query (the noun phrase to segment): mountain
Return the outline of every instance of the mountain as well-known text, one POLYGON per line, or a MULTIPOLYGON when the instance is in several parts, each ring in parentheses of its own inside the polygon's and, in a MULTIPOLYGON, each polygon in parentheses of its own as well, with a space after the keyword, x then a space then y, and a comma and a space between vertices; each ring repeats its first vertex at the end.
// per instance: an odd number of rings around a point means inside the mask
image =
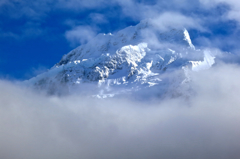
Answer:
POLYGON ((92 95, 101 98, 112 97, 116 95, 127 94, 141 94, 150 91, 156 93, 159 97, 168 94, 172 96, 181 95, 186 84, 190 79, 189 71, 197 71, 210 68, 214 63, 214 58, 209 51, 196 50, 191 41, 189 33, 186 29, 178 29, 174 27, 162 30, 157 27, 151 20, 143 20, 138 25, 128 27, 113 34, 100 34, 87 43, 78 47, 62 57, 62 59, 49 70, 25 82, 30 86, 36 89, 45 90, 50 94, 67 94, 76 93, 92 95))

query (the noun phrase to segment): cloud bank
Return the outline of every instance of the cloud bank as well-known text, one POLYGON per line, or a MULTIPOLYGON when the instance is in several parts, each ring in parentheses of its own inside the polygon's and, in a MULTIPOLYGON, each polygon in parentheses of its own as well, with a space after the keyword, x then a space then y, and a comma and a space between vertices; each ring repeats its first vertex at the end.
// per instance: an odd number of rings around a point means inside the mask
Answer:
POLYGON ((178 158, 190 159, 194 158, 199 159, 238 159, 240 156, 240 131, 239 127, 240 119, 240 100, 238 96, 240 94, 239 71, 239 66, 230 64, 219 64, 214 67, 205 71, 193 73, 191 87, 197 92, 187 102, 180 98, 155 102, 142 102, 124 97, 116 99, 99 100, 82 96, 50 97, 33 92, 27 89, 5 81, 0 81, 0 158, 7 159, 16 159, 21 158, 30 159, 34 158, 43 159, 49 159, 54 158, 65 159, 69 158, 74 159, 82 158, 86 159, 101 158, 110 159, 114 158, 119 159, 125 158, 140 159, 148 158, 153 159, 162 158, 167 159, 178 158))

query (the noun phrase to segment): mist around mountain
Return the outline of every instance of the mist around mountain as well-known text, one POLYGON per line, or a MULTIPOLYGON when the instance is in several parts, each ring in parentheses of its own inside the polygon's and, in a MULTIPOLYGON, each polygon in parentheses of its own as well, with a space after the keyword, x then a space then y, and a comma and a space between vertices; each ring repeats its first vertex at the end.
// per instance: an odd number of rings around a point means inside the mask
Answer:
POLYGON ((0 81, 0 123, 1 127, 0 136, 0 158, 7 159, 16 159, 21 158, 30 159, 34 158, 47 159, 54 158, 65 159, 69 158, 74 159, 84 158, 88 159, 99 158, 104 158, 108 159, 117 158, 139 158, 146 159, 164 158, 166 159, 179 158, 192 159, 190 158, 205 159, 238 159, 240 155, 239 151, 240 145, 239 130, 238 126, 240 121, 239 111, 239 93, 240 95, 239 71, 240 67, 237 65, 222 63, 205 71, 193 72, 192 77, 192 87, 195 91, 195 95, 187 100, 180 97, 155 101, 150 100, 143 101, 125 97, 100 99, 82 95, 56 96, 48 96, 34 92, 24 87, 4 81, 0 81))
POLYGON ((162 30, 163 32, 150 25, 151 30, 143 30, 147 23, 143 22, 136 26, 129 27, 115 34, 101 34, 87 44, 79 47, 67 54, 47 72, 24 82, 18 82, 0 81, 0 159, 17 159, 21 158, 28 159, 50 159, 54 158, 61 159, 114 159, 161 159, 239 159, 240 153, 239 123, 240 101, 240 76, 239 72, 240 68, 235 55, 211 48, 196 49, 191 41, 189 33, 183 28, 162 30), (136 32, 137 29, 145 31, 136 32))
POLYGON ((61 95, 78 94, 87 95, 99 98, 117 97, 123 95, 140 96, 137 98, 159 98, 183 96, 187 98, 193 93, 190 87, 191 73, 194 72, 209 69, 215 62, 216 51, 196 49, 192 43, 189 33, 185 28, 174 27, 162 28, 156 24, 156 19, 142 20, 138 25, 128 27, 113 34, 100 34, 85 44, 78 47, 62 57, 62 59, 49 70, 25 82, 30 87, 40 91, 45 91, 49 94, 56 95, 61 95), (143 93, 152 91, 151 95, 143 93))

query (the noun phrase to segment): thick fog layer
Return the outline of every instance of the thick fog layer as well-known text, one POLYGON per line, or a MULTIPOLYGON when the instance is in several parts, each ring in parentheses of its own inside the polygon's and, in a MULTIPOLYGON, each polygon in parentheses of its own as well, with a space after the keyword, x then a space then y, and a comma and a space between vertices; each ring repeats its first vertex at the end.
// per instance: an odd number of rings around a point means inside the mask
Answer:
POLYGON ((109 98, 104 100, 100 99, 95 99, 83 96, 49 97, 39 94, 5 81, 0 81, 0 159, 7 159, 97 159, 174 159, 240 159, 240 100, 239 96, 240 92, 240 67, 235 65, 220 64, 206 71, 191 73, 192 79, 191 86, 194 91, 194 95, 187 100, 179 98, 162 100, 158 102, 139 102, 138 100, 109 98))

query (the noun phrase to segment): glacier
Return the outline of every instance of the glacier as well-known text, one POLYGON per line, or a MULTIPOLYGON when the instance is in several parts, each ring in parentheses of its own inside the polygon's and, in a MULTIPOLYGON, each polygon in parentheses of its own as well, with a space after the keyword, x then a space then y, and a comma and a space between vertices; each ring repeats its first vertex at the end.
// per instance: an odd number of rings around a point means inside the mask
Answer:
MULTIPOLYGON (((60 95, 67 94, 85 94, 96 97, 101 98, 113 97, 119 95, 141 94, 144 92, 153 91, 158 97, 186 95, 190 94, 189 89, 185 90, 191 78, 190 71, 199 71, 210 68, 215 62, 214 57, 209 50, 197 50, 192 43, 190 36, 187 30, 183 28, 179 28, 169 27, 168 30, 160 30, 149 20, 144 20, 135 26, 131 26, 119 31, 114 34, 99 34, 87 43, 80 46, 63 56, 61 60, 46 72, 39 75, 24 82, 29 86, 39 90, 44 90, 51 94, 56 94, 60 95)), ((143 95, 146 96, 148 92, 143 95)))

